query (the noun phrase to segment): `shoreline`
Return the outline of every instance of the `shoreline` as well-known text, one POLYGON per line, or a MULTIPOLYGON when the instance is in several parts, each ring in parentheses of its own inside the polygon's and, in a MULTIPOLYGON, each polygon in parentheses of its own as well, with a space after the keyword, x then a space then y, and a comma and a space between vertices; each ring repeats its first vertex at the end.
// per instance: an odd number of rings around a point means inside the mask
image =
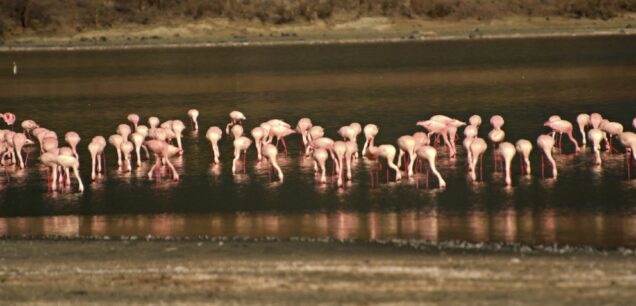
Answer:
POLYGON ((636 28, 631 25, 636 23, 636 16, 630 15, 626 17, 618 17, 608 21, 560 19, 545 20, 541 19, 506 18, 489 22, 463 21, 452 22, 365 17, 353 22, 348 22, 327 26, 323 24, 300 24, 268 27, 249 23, 208 20, 192 24, 183 24, 175 26, 156 25, 152 26, 126 26, 104 30, 95 30, 71 35, 22 37, 5 40, 0 46, 0 52, 81 51, 193 48, 267 47, 274 46, 331 45, 393 43, 449 41, 466 41, 549 38, 593 37, 602 36, 622 36, 635 37, 636 28))
POLYGON ((12 241, 0 240, 0 295, 5 303, 85 305, 89 303, 108 304, 299 304, 312 305, 352 303, 357 304, 387 303, 392 304, 550 305, 569 304, 629 304, 636 296, 635 262, 633 258, 610 254, 498 254, 463 252, 423 251, 390 246, 286 242, 207 242, 185 241, 178 242, 114 241, 77 242, 67 241, 12 241))

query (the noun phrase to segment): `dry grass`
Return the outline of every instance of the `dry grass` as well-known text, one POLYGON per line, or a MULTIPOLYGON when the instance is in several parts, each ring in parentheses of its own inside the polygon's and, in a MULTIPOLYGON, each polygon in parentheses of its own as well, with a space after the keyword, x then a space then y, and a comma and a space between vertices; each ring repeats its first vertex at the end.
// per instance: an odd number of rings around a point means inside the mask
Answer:
POLYGON ((608 19, 625 13, 636 12, 636 1, 632 0, 206 0, 5 0, 0 2, 0 37, 17 37, 23 35, 81 32, 85 30, 116 27, 123 24, 168 24, 195 21, 202 18, 223 17, 233 20, 258 21, 264 24, 280 24, 318 20, 322 20, 328 23, 335 19, 343 20, 374 16, 455 20, 469 19, 484 20, 514 16, 543 17, 558 16, 572 18, 608 19))

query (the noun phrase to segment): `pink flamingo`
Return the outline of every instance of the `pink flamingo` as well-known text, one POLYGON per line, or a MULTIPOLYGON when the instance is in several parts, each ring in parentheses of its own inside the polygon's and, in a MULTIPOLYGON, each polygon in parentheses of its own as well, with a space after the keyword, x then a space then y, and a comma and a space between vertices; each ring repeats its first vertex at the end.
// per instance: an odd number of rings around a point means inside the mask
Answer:
POLYGON ((368 146, 365 157, 371 160, 376 160, 380 158, 386 159, 388 167, 392 169, 396 172, 396 176, 395 180, 400 182, 401 178, 401 172, 397 166, 394 162, 396 155, 396 148, 392 145, 386 144, 378 146, 377 147, 372 144, 368 146))
POLYGON ((153 153, 155 157, 155 164, 151 168, 148 173, 148 178, 152 179, 153 172, 157 166, 161 167, 162 162, 163 163, 167 164, 170 169, 173 176, 174 181, 179 181, 179 175, 176 170, 173 164, 169 161, 170 151, 170 147, 165 141, 157 140, 146 140, 145 144, 153 153))
POLYGON ((182 143, 182 133, 184 129, 185 131, 185 126, 183 122, 180 120, 173 120, 171 124, 171 128, 174 133, 177 140, 177 145, 179 149, 180 154, 182 154, 183 150, 182 143))
POLYGON ((477 131, 482 123, 482 118, 478 115, 472 115, 469 119, 469 125, 474 126, 477 131))
MULTIPOLYGON (((310 145, 314 150, 319 148, 324 149, 329 153, 332 159, 336 165, 335 165, 334 169, 339 169, 338 160, 335 155, 334 150, 334 146, 335 142, 330 138, 326 137, 319 137, 321 138, 314 139, 310 144, 310 145)), ((314 170, 317 171, 318 169, 316 163, 314 163, 314 170)))
POLYGON ((208 129, 206 133, 206 137, 210 142, 212 147, 214 163, 218 165, 219 161, 220 154, 218 146, 218 142, 222 137, 222 131, 219 127, 215 126, 213 126, 208 129))
POLYGON ((88 146, 88 150, 91 155, 91 179, 95 181, 96 173, 102 173, 102 166, 101 157, 103 153, 105 146, 105 139, 101 136, 96 136, 91 141, 88 146))
POLYGON ((139 124, 140 119, 139 115, 134 113, 132 113, 127 116, 127 120, 129 121, 132 126, 133 129, 136 129, 138 126, 138 122, 139 124))
MULTIPOLYGON (((259 126, 260 127, 256 127, 251 130, 251 134, 254 139, 254 141, 257 151, 257 159, 260 161, 262 158, 262 148, 265 143, 266 145, 265 138, 266 140, 265 129, 259 126)), ((303 140, 304 142, 305 138, 303 135, 303 140)))
MULTIPOLYGON (((362 132, 362 128, 359 122, 354 122, 349 125, 354 129, 353 137, 352 141, 356 143, 356 148, 357 146, 357 139, 358 135, 362 132)), ((358 151, 355 151, 353 156, 356 160, 357 159, 359 158, 358 151)))
POLYGON ((521 165, 522 173, 525 173, 529 177, 531 173, 531 167, 529 157, 533 148, 532 144, 529 140, 523 139, 519 139, 515 145, 516 149, 520 156, 520 161, 521 165))
POLYGON ((454 157, 455 155, 454 147, 453 146, 448 138, 448 128, 446 124, 442 122, 433 120, 426 120, 424 121, 420 121, 415 124, 424 128, 428 131, 428 136, 430 140, 431 135, 436 134, 440 135, 443 139, 444 143, 448 146, 450 155, 450 157, 454 157))
POLYGON ((193 129, 194 131, 198 131, 198 121, 199 111, 196 109, 189 109, 187 113, 192 125, 193 125, 193 129))
POLYGON ((160 123, 160 121, 158 117, 153 116, 148 118, 148 123, 149 129, 154 129, 158 127, 160 123))
MULTIPOLYGON (((580 150, 578 143, 574 138, 572 134, 573 128, 572 124, 566 120, 556 120, 554 121, 545 121, 544 126, 551 128, 555 132, 561 134, 567 134, 569 138, 575 146, 575 151, 577 154, 580 150)), ((561 141, 561 137, 559 140, 559 148, 562 148, 561 141)))
POLYGON ((42 139, 46 133, 46 132, 50 131, 48 129, 40 127, 39 127, 32 130, 32 136, 36 138, 39 144, 41 144, 42 140, 42 139))
MULTIPOLYGON (((446 183, 439 172, 436 167, 436 156, 437 154, 436 149, 428 145, 421 145, 415 150, 416 156, 420 158, 429 162, 429 167, 431 171, 437 177, 439 184, 439 188, 443 189, 446 187, 446 183)), ((428 181, 428 174, 427 176, 427 183, 428 181)))
POLYGON ((397 145, 398 143, 399 152, 397 161, 397 165, 398 169, 401 165, 402 159, 404 157, 405 153, 408 154, 409 162, 407 167, 405 160, 405 170, 407 178, 413 176, 413 166, 415 162, 416 156, 416 142, 413 136, 409 135, 405 135, 398 138, 397 145))
POLYGON ((117 162, 119 167, 121 167, 122 163, 121 149, 121 145, 124 141, 124 139, 121 135, 117 134, 116 134, 109 136, 108 142, 115 148, 117 155, 117 162))
POLYGON ((508 142, 504 142, 499 145, 498 152, 502 157, 504 161, 505 169, 505 183, 508 187, 512 185, 511 176, 511 164, 514 157, 516 153, 516 148, 512 143, 508 142))
POLYGON ((542 167, 541 165, 542 173, 542 177, 544 172, 544 155, 548 160, 552 167, 552 174, 553 178, 557 179, 557 170, 556 163, 552 155, 552 151, 555 144, 555 140, 551 136, 547 135, 540 135, 537 139, 537 144, 539 148, 543 151, 542 160, 542 167))
POLYGON ((597 166, 601 166, 602 162, 600 154, 601 146, 601 142, 603 141, 604 135, 603 131, 599 129, 593 128, 588 131, 588 137, 592 143, 592 149, 595 155, 595 163, 597 166))
POLYGON ((616 137, 623 133, 623 125, 617 122, 606 122, 608 121, 604 122, 600 125, 600 129, 604 132, 610 135, 609 138, 605 136, 606 146, 606 150, 611 151, 613 150, 612 144, 612 140, 616 135, 616 137))
POLYGON ((326 183, 326 162, 329 157, 327 150, 320 148, 315 148, 313 152, 313 154, 314 164, 319 166, 321 171, 321 175, 320 180, 321 183, 324 184, 326 183))
POLYGON ((602 123, 603 117, 598 113, 592 113, 590 116, 590 123, 592 126, 592 127, 597 129, 600 128, 600 124, 602 123))
POLYGON ((284 150, 285 155, 287 155, 287 148, 285 140, 285 137, 290 135, 296 132, 295 130, 290 128, 290 127, 283 125, 273 125, 270 130, 270 140, 272 137, 276 137, 276 147, 278 147, 279 140, 283 144, 284 150))
MULTIPOLYGON (((246 153, 248 149, 252 142, 249 138, 244 136, 239 136, 241 137, 236 138, 233 143, 234 147, 234 157, 232 165, 232 173, 235 174, 236 172, 236 162, 240 159, 241 153, 242 151, 246 157, 246 153)), ((244 168, 244 174, 246 173, 246 169, 245 164, 246 162, 244 157, 243 170, 244 168)))
POLYGON ((487 144, 485 140, 481 138, 477 137, 472 140, 470 144, 470 149, 472 157, 470 161, 470 175, 473 181, 476 181, 476 167, 479 160, 480 166, 480 179, 483 179, 483 155, 487 148, 487 144))
POLYGON ((632 122, 633 127, 636 129, 636 118, 634 118, 632 122))
POLYGON ((47 177, 49 180, 49 187, 52 191, 57 189, 57 172, 58 168, 57 159, 57 152, 46 152, 42 154, 41 153, 40 158, 41 162, 49 169, 50 173, 47 177))
POLYGON ((230 128, 233 126, 242 124, 242 121, 246 120, 246 117, 239 111, 231 111, 229 115, 231 122, 226 125, 226 134, 230 134, 230 128))
POLYGON ((125 124, 119 124, 117 128, 117 134, 121 135, 123 141, 127 141, 129 136, 131 133, 131 129, 129 125, 125 124))
POLYGON ((277 171, 280 182, 283 182, 284 178, 283 172, 277 162, 277 158, 278 150, 275 145, 269 144, 265 144, 262 148, 262 153, 269 162, 273 168, 277 171))
POLYGON ((16 117, 13 113, 7 112, 2 115, 2 118, 7 125, 12 127, 15 122, 16 118, 16 117))
POLYGON ((497 154, 496 153, 498 148, 498 144, 504 141, 505 137, 505 132, 501 129, 495 128, 489 132, 488 136, 493 145, 493 158, 495 165, 495 171, 497 171, 497 166, 499 161, 500 161, 497 154))
POLYGON ((123 170, 126 171, 132 171, 131 154, 134 150, 134 145, 132 142, 128 141, 124 141, 121 145, 122 154, 123 158, 123 170))
POLYGON ((309 131, 308 136, 308 142, 305 151, 305 156, 309 156, 310 153, 313 148, 312 144, 314 139, 318 139, 324 136, 324 129, 320 126, 312 126, 309 131))
POLYGON ((77 158, 71 154, 70 155, 66 154, 58 154, 56 163, 63 168, 66 174, 67 180, 67 186, 70 182, 70 176, 69 169, 72 169, 75 176, 78 182, 80 192, 84 192, 84 187, 78 170, 79 166, 79 162, 77 158))
POLYGON ((145 136, 143 133, 137 132, 133 132, 135 133, 131 134, 130 138, 134 146, 134 148, 136 155, 137 163, 137 167, 141 167, 141 148, 145 140, 145 136))
POLYGON ((77 158, 79 158, 78 154, 76 150, 77 146, 79 143, 81 139, 78 133, 77 133, 73 131, 70 131, 65 134, 65 140, 70 146, 73 152, 73 155, 77 158))
POLYGON ((377 125, 373 124, 366 124, 363 130, 365 137, 365 142, 363 146, 362 153, 363 156, 366 156, 367 147, 372 146, 374 142, 374 140, 377 135, 379 131, 379 129, 377 125))
POLYGON ((309 135, 309 130, 312 128, 313 124, 310 118, 301 118, 298 122, 296 127, 296 131, 301 134, 302 142, 303 142, 303 146, 306 150, 309 140, 310 142, 309 135))
POLYGON ((587 143, 585 128, 591 124, 590 121, 590 115, 582 113, 578 115, 576 119, 582 139, 582 144, 584 147, 587 143))
POLYGON ((33 131, 34 129, 39 128, 39 126, 35 121, 31 120, 24 120, 23 122, 22 120, 21 127, 23 128, 24 132, 27 137, 30 137, 30 135, 33 131))
POLYGON ((56 150, 58 147, 58 141, 57 137, 51 136, 47 136, 42 139, 41 148, 42 146, 43 152, 50 152, 56 150))
MULTIPOLYGON (((25 168, 25 163, 22 157, 21 151, 22 152, 24 146, 27 145, 33 144, 33 141, 29 140, 25 135, 25 134, 20 133, 16 133, 13 137, 13 143, 15 151, 16 152, 19 163, 19 167, 23 169, 25 168)), ((28 157, 28 152, 27 154, 27 159, 28 157)))
POLYGON ((490 123, 493 127, 493 128, 498 130, 502 129, 503 126, 505 122, 503 117, 500 115, 495 115, 490 118, 490 123))
POLYGON ((233 139, 236 139, 244 135, 244 130, 242 126, 237 124, 238 125, 233 125, 231 128, 231 132, 233 139))
POLYGON ((347 149, 347 144, 343 141, 336 141, 333 146, 333 150, 336 157, 338 161, 337 163, 338 165, 337 171, 336 171, 338 176, 337 181, 337 186, 342 188, 343 184, 343 179, 344 173, 343 175, 344 168, 343 164, 347 149))

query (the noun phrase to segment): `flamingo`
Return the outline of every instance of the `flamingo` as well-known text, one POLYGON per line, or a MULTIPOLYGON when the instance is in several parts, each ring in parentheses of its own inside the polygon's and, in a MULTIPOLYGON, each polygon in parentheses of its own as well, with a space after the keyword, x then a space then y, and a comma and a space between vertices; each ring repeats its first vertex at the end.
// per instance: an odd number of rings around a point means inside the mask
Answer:
POLYGON ((578 115, 576 119, 582 139, 582 144, 584 147, 587 143, 585 128, 591 124, 590 121, 590 115, 583 113, 578 115))
POLYGON ((100 173, 102 168, 101 163, 101 155, 104 149, 104 144, 100 141, 104 139, 100 136, 95 136, 88 146, 88 150, 91 155, 91 178, 93 181, 96 177, 96 173, 100 173), (97 137, 101 137, 101 140, 99 138, 97 137))
POLYGON ((343 172, 344 168, 343 164, 344 160, 347 150, 347 146, 345 142, 343 141, 336 141, 333 146, 333 150, 336 157, 338 161, 337 163, 338 167, 337 172, 338 177, 337 180, 337 186, 342 188, 343 184, 343 176, 344 176, 343 172))
POLYGON ((18 74, 18 67, 16 62, 14 60, 12 63, 12 72, 14 76, 18 74))
POLYGON ((309 136, 309 131, 312 127, 313 125, 311 119, 307 118, 301 118, 298 122, 296 127, 296 131, 301 134, 304 149, 305 147, 306 149, 309 141, 310 141, 309 136))
MULTIPOLYGON (((25 167, 25 163, 22 157, 21 153, 24 146, 27 145, 33 144, 33 141, 27 139, 25 135, 21 133, 16 133, 13 137, 13 144, 18 160, 20 169, 24 169, 25 167)), ((28 158, 28 153, 27 156, 28 158)))
POLYGON ((240 125, 236 124, 238 125, 233 125, 231 128, 231 132, 233 139, 236 139, 242 136, 244 132, 244 128, 240 125))
POLYGON ((180 151, 179 151, 181 155, 183 151, 182 142, 182 133, 185 128, 185 127, 184 123, 180 120, 173 120, 171 123, 171 128, 174 133, 177 140, 177 144, 180 151))
POLYGON ((132 126, 132 128, 136 130, 136 129, 138 126, 140 119, 139 115, 134 113, 132 113, 127 116, 127 120, 129 121, 132 126))
POLYGON ((78 133, 77 133, 73 131, 70 131, 65 134, 65 140, 70 146, 73 152, 73 155, 77 158, 79 158, 76 148, 79 143, 81 139, 78 133))
POLYGON ((295 130, 290 128, 289 126, 283 125, 273 125, 270 130, 270 139, 274 137, 276 137, 276 147, 278 147, 279 140, 283 144, 284 150, 285 155, 287 155, 287 148, 286 143, 284 138, 287 136, 292 134, 296 132, 295 130))
POLYGON ((318 139, 324 136, 324 129, 320 126, 314 126, 310 128, 308 135, 308 143, 306 147, 305 154, 307 156, 308 156, 313 148, 312 143, 313 145, 313 140, 318 139))
POLYGON ((600 129, 604 132, 610 135, 609 138, 605 137, 605 133, 604 136, 606 143, 606 150, 611 151, 612 151, 613 147, 612 146, 612 140, 614 136, 619 136, 622 132, 623 134, 623 125, 617 122, 613 122, 605 121, 600 125, 600 129))
POLYGON ((277 158, 278 150, 275 145, 269 144, 265 144, 262 148, 262 153, 269 162, 273 168, 277 171, 280 182, 283 182, 284 178, 283 172, 277 162, 277 158))
POLYGON ((12 127, 16 120, 16 116, 13 113, 7 112, 2 115, 2 118, 7 125, 12 127))
MULTIPOLYGON (((428 145, 421 145, 415 151, 416 157, 418 157, 429 162, 429 167, 431 171, 437 177, 439 184, 439 188, 443 189, 446 187, 446 183, 439 172, 436 167, 436 156, 437 154, 436 149, 428 145)), ((427 178, 428 181, 428 175, 427 178)))
POLYGON ((430 140, 431 135, 436 134, 442 136, 444 143, 449 147, 449 153, 450 157, 454 157, 455 153, 453 145, 448 138, 448 126, 444 123, 439 121, 433 120, 426 120, 422 121, 417 121, 416 125, 423 127, 428 131, 428 136, 430 140))
POLYGON ((493 145, 493 158, 495 165, 495 171, 497 171, 497 166, 499 161, 498 157, 496 153, 497 152, 498 144, 504 141, 505 137, 505 133, 502 129, 496 128, 495 128, 489 132, 488 136, 493 145))
MULTIPOLYGON (((232 165, 232 173, 235 174, 236 172, 236 162, 240 159, 241 153, 243 151, 246 157, 247 148, 248 149, 252 142, 250 139, 244 136, 239 136, 241 137, 236 138, 233 143, 234 147, 234 157, 232 165)), ((246 173, 246 169, 245 164, 246 162, 244 157, 243 170, 244 170, 244 174, 246 173)))
POLYGON ((313 154, 314 164, 319 166, 321 171, 321 174, 320 181, 323 184, 327 183, 326 182, 326 162, 329 157, 329 153, 325 149, 321 148, 315 148, 313 152, 313 154))
POLYGON ((153 139, 145 142, 145 144, 153 153, 155 157, 155 164, 151 168, 148 173, 148 178, 152 179, 153 172, 157 166, 161 167, 162 162, 163 163, 167 164, 171 171, 173 176, 174 181, 179 181, 179 175, 176 170, 173 164, 169 161, 170 151, 170 147, 167 142, 161 140, 153 139))
MULTIPOLYGON (((335 142, 330 138, 326 137, 319 137, 321 138, 314 139, 310 144, 313 149, 321 148, 326 150, 330 155, 335 164, 335 169, 339 169, 338 159, 336 157, 334 151, 334 146, 335 142)), ((317 165, 318 164, 314 163, 314 171, 318 171, 317 165)))
MULTIPOLYGON (((381 158, 386 159, 388 167, 392 169, 396 172, 396 176, 395 180, 400 182, 401 178, 401 172, 397 166, 394 162, 396 155, 396 148, 392 145, 386 144, 377 146, 377 147, 372 144, 368 146, 365 156, 369 159, 374 160, 381 158)), ((387 180, 388 178, 388 168, 387 170, 387 180)))
POLYGON ((348 141, 347 143, 346 141, 346 148, 345 157, 347 169, 347 180, 351 180, 352 176, 351 167, 352 159, 354 158, 358 151, 358 146, 356 142, 352 141, 348 141))
POLYGON ((632 124, 635 130, 636 128, 636 118, 634 118, 632 122, 632 124))
POLYGON ((134 132, 130 137, 133 144, 136 155, 137 163, 137 167, 141 167, 141 148, 145 140, 145 136, 142 133, 138 132, 134 132))
POLYGON ((592 127, 597 129, 600 128, 600 124, 602 123, 603 117, 598 113, 592 113, 590 116, 590 123, 592 126, 592 127))
MULTIPOLYGON (((352 141, 356 143, 356 148, 357 146, 357 139, 358 135, 362 132, 362 128, 359 122, 354 122, 349 125, 349 126, 353 128, 354 132, 352 136, 354 136, 353 137, 352 141)), ((359 158, 358 151, 356 150, 353 155, 354 158, 357 159, 359 158)))
POLYGON ((595 128, 588 130, 588 137, 592 143, 592 149, 595 155, 595 163, 598 167, 599 166, 603 163, 602 162, 600 154, 601 147, 600 149, 601 143, 604 137, 604 132, 599 129, 595 128))
MULTIPOLYGON (((254 139, 255 144, 257 151, 257 159, 260 161, 262 158, 262 148, 264 144, 266 144, 265 140, 266 138, 265 133, 265 129, 259 126, 260 127, 256 127, 251 130, 251 134, 254 139)), ((303 134, 303 141, 305 141, 305 137, 303 134)))
POLYGON ((497 130, 501 130, 505 122, 503 117, 500 115, 495 115, 490 118, 490 123, 493 127, 493 128, 497 130))
POLYGON ((476 181, 476 169, 478 160, 480 164, 480 178, 482 178, 483 172, 482 170, 483 166, 483 155, 487 148, 487 144, 485 140, 481 138, 477 137, 472 140, 470 144, 470 149, 472 158, 470 162, 470 175, 473 181, 476 181))
POLYGON ((48 168, 49 168, 50 174, 47 178, 49 179, 49 188, 53 191, 57 189, 57 173, 58 169, 57 156, 57 152, 45 152, 40 155, 40 159, 43 164, 48 168))
POLYGON ((363 130, 365 137, 365 142, 363 146, 362 153, 363 156, 366 156, 367 147, 372 146, 374 142, 374 140, 377 135, 379 131, 379 129, 377 125, 373 124, 366 124, 363 130))
POLYGON ((160 121, 158 117, 153 116, 148 118, 148 123, 149 129, 154 129, 158 127, 160 123, 160 121))
POLYGON ((119 124, 116 131, 122 138, 123 141, 127 141, 129 136, 130 135, 132 131, 129 125, 125 124, 119 124))
MULTIPOLYGON (((565 133, 575 146, 575 151, 577 154, 580 150, 578 143, 574 138, 572 134, 573 128, 572 124, 566 120, 556 120, 554 121, 546 121, 543 125, 552 129, 554 132, 562 134, 565 133)), ((559 140, 559 148, 562 148, 561 140, 559 140)))
POLYGON ((71 150, 70 155, 66 154, 58 154, 56 163, 63 168, 66 174, 67 180, 67 186, 70 182, 70 176, 69 169, 72 169, 75 176, 78 182, 79 189, 80 193, 84 191, 84 186, 78 171, 79 166, 79 162, 77 158, 73 155, 71 150))
POLYGON ((415 153, 416 146, 416 142, 413 136, 409 135, 405 135, 398 138, 397 145, 398 143, 399 152, 397 161, 397 165, 398 169, 401 165, 402 159, 404 157, 405 153, 408 154, 409 162, 407 166, 405 161, 405 170, 407 178, 413 176, 413 167, 416 157, 416 151, 415 153))
POLYGON ((505 167, 505 183, 508 187, 512 185, 511 176, 511 166, 512 160, 516 153, 516 148, 512 143, 508 142, 504 142, 499 145, 498 152, 502 157, 504 161, 505 167))
POLYGON ((528 140, 524 139, 521 139, 517 141, 515 145, 516 149, 520 156, 520 160, 522 167, 522 173, 524 173, 529 176, 531 173, 531 167, 529 157, 533 147, 532 143, 528 140))
POLYGON ((215 164, 219 164, 220 151, 219 153, 218 142, 222 137, 222 131, 219 127, 215 126, 213 126, 208 129, 206 133, 206 137, 210 142, 212 147, 213 155, 213 159, 215 164))
POLYGON ((552 155, 552 151, 555 144, 555 140, 551 136, 547 135, 540 135, 537 139, 537 144, 540 150, 541 149, 543 153, 542 158, 542 175, 543 177, 544 165, 544 155, 548 160, 552 167, 552 174, 553 178, 557 179, 557 170, 556 163, 552 155))
POLYGON ((49 152, 53 151, 58 148, 58 140, 56 137, 52 136, 48 136, 43 138, 41 143, 41 147, 43 150, 43 152, 49 152))
POLYGON ((35 121, 31 120, 24 120, 23 122, 22 120, 21 126, 23 129, 26 136, 29 137, 31 133, 32 133, 34 129, 39 128, 39 126, 35 121))
POLYGON ((115 135, 111 135, 108 139, 108 142, 115 148, 117 155, 118 162, 118 166, 121 167, 122 163, 121 150, 121 145, 124 141, 124 139, 121 135, 117 134, 113 134, 115 135))
POLYGON ((482 122, 482 118, 478 115, 474 114, 476 115, 472 115, 469 119, 469 125, 474 126, 477 132, 482 122))
POLYGON ((230 134, 230 128, 236 125, 241 125, 242 121, 246 120, 246 117, 239 111, 231 111, 229 115, 231 122, 226 125, 226 134, 230 134))
POLYGON ((189 109, 187 113, 192 125, 193 125, 192 129, 195 131, 198 131, 198 121, 199 111, 196 109, 189 109))
POLYGON ((135 148, 135 146, 132 142, 128 141, 124 141, 121 145, 122 154, 123 158, 123 170, 128 171, 132 170, 131 155, 135 148))

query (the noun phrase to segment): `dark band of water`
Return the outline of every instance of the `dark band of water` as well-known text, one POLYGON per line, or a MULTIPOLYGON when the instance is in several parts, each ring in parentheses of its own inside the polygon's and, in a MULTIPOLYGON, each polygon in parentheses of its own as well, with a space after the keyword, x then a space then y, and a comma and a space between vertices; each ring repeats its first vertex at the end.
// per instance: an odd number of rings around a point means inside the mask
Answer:
MULTIPOLYGON (((377 165, 362 160, 354 165, 353 182, 343 189, 317 183, 310 160, 299 157, 300 137, 289 136, 290 157, 279 159, 286 176, 284 184, 269 182, 267 164, 256 162, 253 148, 248 152, 247 175, 230 174, 231 141, 221 140, 221 165, 211 166, 211 149, 203 134, 209 125, 226 125, 229 111, 239 109, 247 115, 246 130, 267 119, 280 118, 292 123, 308 115, 334 139, 339 127, 352 122, 375 123, 381 128, 375 143, 394 143, 399 136, 417 131, 415 122, 439 113, 464 119, 476 112, 486 120, 493 114, 504 115, 507 141, 526 138, 534 142, 538 134, 547 132, 542 123, 553 113, 573 122, 578 113, 598 112, 629 127, 636 112, 636 40, 632 37, 598 37, 590 38, 474 41, 362 45, 112 51, 0 53, 0 63, 19 62, 20 75, 0 74, 0 110, 16 113, 18 120, 33 119, 61 135, 72 129, 80 134, 81 175, 88 184, 90 159, 85 147, 92 136, 113 134, 118 123, 125 123, 127 113, 139 113, 144 123, 150 115, 187 122, 186 110, 199 108, 201 132, 186 135, 183 158, 175 160, 182 181, 149 181, 145 175, 149 165, 125 174, 114 168, 114 149, 107 146, 108 175, 89 185, 84 193, 46 191, 46 173, 37 160, 37 148, 30 148, 30 166, 24 171, 7 166, 7 175, 0 175, 0 230, 0 235, 43 234, 94 235, 156 235, 299 236, 373 239, 378 238, 459 239, 473 241, 517 241, 527 243, 565 243, 604 246, 635 246, 636 180, 626 181, 625 155, 603 153, 603 168, 594 167, 589 149, 575 156, 566 141, 565 154, 557 154, 559 180, 542 179, 538 149, 532 153, 533 177, 521 177, 518 165, 513 168, 513 188, 504 188, 502 174, 494 172, 490 149, 485 156, 484 182, 474 183, 466 177, 465 152, 460 148, 458 158, 451 161, 443 149, 438 158, 439 168, 449 187, 439 191, 433 177, 427 190, 423 176, 371 189, 368 175, 377 165)), ((486 122, 479 131, 484 138, 490 128, 486 122)))

